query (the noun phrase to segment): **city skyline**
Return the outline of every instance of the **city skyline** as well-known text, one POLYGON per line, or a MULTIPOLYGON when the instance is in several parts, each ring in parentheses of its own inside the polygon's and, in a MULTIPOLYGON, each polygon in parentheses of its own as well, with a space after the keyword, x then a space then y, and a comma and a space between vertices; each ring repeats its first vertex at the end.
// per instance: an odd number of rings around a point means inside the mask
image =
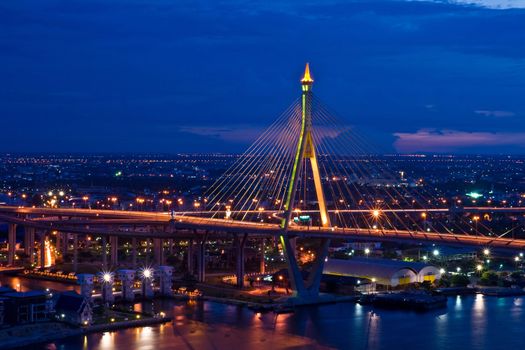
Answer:
POLYGON ((525 12, 521 1, 434 2, 430 1, 320 2, 268 4, 264 5, 204 2, 172 5, 163 1, 150 2, 136 1, 131 7, 121 1, 80 3, 41 3, 29 0, 3 5, 0 14, 6 35, 0 38, 0 69, 4 82, 0 95, 4 127, 8 130, 0 147, 1 152, 136 152, 140 153, 217 152, 241 152, 298 96, 297 89, 305 61, 311 62, 316 85, 314 91, 351 127, 366 135, 384 152, 411 152, 525 154, 525 103, 522 97, 525 89, 525 51, 523 47, 525 12))

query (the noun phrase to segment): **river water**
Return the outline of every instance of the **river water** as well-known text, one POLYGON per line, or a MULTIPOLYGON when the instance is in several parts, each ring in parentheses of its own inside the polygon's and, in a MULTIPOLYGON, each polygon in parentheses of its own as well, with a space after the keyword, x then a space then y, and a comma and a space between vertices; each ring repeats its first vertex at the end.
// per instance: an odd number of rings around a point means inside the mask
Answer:
MULTIPOLYGON (((136 304, 134 308, 158 312, 162 311, 174 317, 174 321, 160 326, 145 327, 74 337, 54 342, 51 348, 64 349, 95 349, 99 350, 120 349, 160 350, 165 349, 222 349, 235 350, 255 348, 269 350, 280 349, 325 348, 348 349, 401 349, 405 350, 414 349, 436 350, 451 349, 501 349, 512 350, 525 349, 525 297, 498 298, 478 296, 449 297, 447 309, 422 313, 406 311, 383 310, 351 303, 332 304, 323 306, 299 308, 295 313, 276 315, 272 313, 258 314, 246 308, 212 302, 176 302, 165 300, 136 304)), ((27 347, 31 350, 50 348, 48 345, 27 347)))

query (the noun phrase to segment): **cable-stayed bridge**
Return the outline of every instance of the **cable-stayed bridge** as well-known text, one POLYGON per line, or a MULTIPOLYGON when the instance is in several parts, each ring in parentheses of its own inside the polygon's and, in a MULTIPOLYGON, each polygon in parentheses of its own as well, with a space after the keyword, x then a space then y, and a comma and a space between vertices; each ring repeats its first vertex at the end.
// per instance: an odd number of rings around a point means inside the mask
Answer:
POLYGON ((154 239, 156 261, 160 263, 165 245, 162 240, 185 239, 198 241, 199 257, 199 280, 204 278, 204 253, 206 241, 212 238, 232 236, 238 249, 238 276, 243 276, 243 247, 248 237, 277 237, 285 253, 292 287, 296 294, 303 299, 314 298, 318 295, 320 278, 331 239, 372 240, 444 244, 508 249, 517 251, 525 249, 525 240, 509 238, 506 232, 498 233, 485 229, 481 235, 482 220, 469 218, 465 213, 521 212, 524 208, 448 207, 425 191, 425 186, 413 185, 383 160, 369 155, 375 150, 364 138, 343 122, 312 93, 313 79, 307 64, 301 84, 302 93, 218 180, 202 197, 202 209, 186 212, 165 213, 78 209, 0 207, 0 221, 9 222, 8 259, 10 264, 14 264, 16 226, 24 226, 25 237, 24 248, 29 256, 34 248, 35 232, 39 232, 41 250, 49 232, 56 231, 77 234, 97 235, 110 238, 111 258, 115 257, 118 244, 117 237, 154 239), (294 242, 297 237, 316 240, 318 249, 308 278, 304 281, 295 257, 294 242))

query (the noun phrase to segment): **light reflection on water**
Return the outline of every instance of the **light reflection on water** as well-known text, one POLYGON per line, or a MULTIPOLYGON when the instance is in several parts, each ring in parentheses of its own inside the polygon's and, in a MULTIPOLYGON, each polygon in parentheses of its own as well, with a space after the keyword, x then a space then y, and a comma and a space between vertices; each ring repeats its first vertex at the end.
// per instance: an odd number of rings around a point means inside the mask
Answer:
MULTIPOLYGON (((178 343, 184 348, 190 348, 182 341, 188 341, 194 349, 220 348, 218 339, 226 334, 231 337, 241 337, 247 343, 265 340, 269 344, 261 349, 270 350, 278 349, 280 342, 285 342, 294 335, 308 337, 323 345, 342 349, 397 350, 408 350, 416 347, 424 350, 465 349, 483 350, 488 349, 525 349, 525 338, 522 334, 525 322, 524 297, 500 298, 476 296, 449 297, 448 308, 424 313, 405 311, 381 310, 354 304, 335 304, 316 307, 298 308, 294 314, 255 313, 247 308, 210 302, 185 303, 163 300, 136 305, 134 309, 149 310, 155 312, 163 311, 174 318, 174 322, 159 326, 145 327, 70 338, 55 342, 57 349, 69 350, 76 349, 102 350, 111 349, 126 349, 155 350, 172 349, 178 343), (204 339, 202 343, 197 343, 195 339, 204 339)), ((35 350, 40 348, 33 346, 25 350, 35 350)))
MULTIPOLYGON (((193 305, 177 304, 167 301, 161 301, 152 308, 157 309, 164 308, 169 314, 174 316, 175 327, 172 323, 159 326, 113 332, 114 337, 92 335, 88 336, 89 349, 169 349, 175 338, 183 335, 177 330, 187 326, 189 320, 203 322, 209 325, 220 325, 230 329, 242 329, 248 340, 267 337, 268 331, 275 335, 293 334, 313 338, 320 344, 336 348, 368 349, 372 350, 391 349, 412 349, 416 343, 418 348, 434 350, 449 349, 492 349, 525 348, 525 339, 521 334, 525 316, 523 309, 523 298, 509 299, 503 303, 496 298, 477 296, 465 296, 458 298, 450 298, 448 308, 424 313, 387 310, 374 310, 367 306, 348 304, 340 304, 298 309, 294 314, 276 315, 272 313, 259 314, 236 306, 207 302, 199 302, 193 305)), ((66 350, 76 348, 73 340, 56 341, 57 347, 66 350)), ((194 332, 202 332, 202 336, 212 339, 215 329, 204 330, 196 326, 194 332)))

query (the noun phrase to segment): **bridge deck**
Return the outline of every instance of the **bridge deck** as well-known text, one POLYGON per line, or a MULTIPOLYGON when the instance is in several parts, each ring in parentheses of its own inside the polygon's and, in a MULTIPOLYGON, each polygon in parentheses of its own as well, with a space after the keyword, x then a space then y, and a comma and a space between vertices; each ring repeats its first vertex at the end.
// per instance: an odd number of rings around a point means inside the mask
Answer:
MULTIPOLYGON (((41 229, 51 229, 84 234, 158 238, 178 238, 191 237, 200 233, 217 234, 246 233, 252 235, 266 235, 275 236, 284 234, 278 224, 266 223, 248 222, 184 215, 176 215, 174 221, 169 212, 151 212, 53 208, 34 208, 1 206, 0 211, 0 221, 9 222, 41 229), (134 226, 151 226, 153 230, 137 230, 134 226)), ((316 238, 326 237, 344 239, 433 243, 453 245, 483 247, 491 247, 518 251, 525 250, 525 239, 518 239, 447 233, 385 229, 340 228, 326 228, 314 226, 290 226, 287 234, 294 236, 316 238)), ((496 208, 485 208, 485 210, 492 210, 496 208)))

